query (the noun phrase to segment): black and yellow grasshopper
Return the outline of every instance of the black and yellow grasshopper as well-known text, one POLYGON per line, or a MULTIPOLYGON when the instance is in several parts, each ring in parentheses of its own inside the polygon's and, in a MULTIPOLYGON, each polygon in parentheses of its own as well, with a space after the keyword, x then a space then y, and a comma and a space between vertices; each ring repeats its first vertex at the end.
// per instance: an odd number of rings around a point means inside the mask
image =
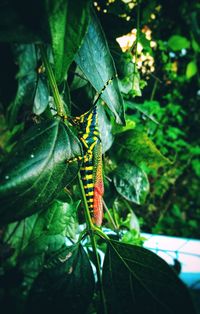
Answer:
POLYGON ((81 176, 88 205, 93 221, 97 226, 101 226, 103 217, 103 206, 102 197, 104 193, 104 189, 102 169, 102 149, 101 140, 98 123, 98 116, 97 103, 103 92, 106 88, 108 84, 112 82, 113 78, 111 78, 104 86, 98 96, 90 110, 78 117, 71 119, 73 125, 76 125, 78 129, 78 136, 83 145, 83 153, 82 164, 80 170, 81 176))

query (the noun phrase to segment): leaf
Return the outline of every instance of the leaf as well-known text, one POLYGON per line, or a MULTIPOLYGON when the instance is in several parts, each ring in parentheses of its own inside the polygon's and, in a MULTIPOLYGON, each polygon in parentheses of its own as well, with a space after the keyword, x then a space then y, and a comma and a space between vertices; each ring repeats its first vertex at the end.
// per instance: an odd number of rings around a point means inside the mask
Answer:
POLYGON ((58 216, 55 220, 55 213, 53 217, 51 216, 52 210, 46 210, 41 213, 37 213, 31 216, 26 218, 20 222, 14 223, 9 224, 6 229, 5 236, 5 240, 14 250, 14 254, 11 259, 12 264, 16 265, 16 261, 20 261, 21 265, 20 266, 27 275, 28 276, 33 276, 33 273, 38 274, 43 264, 45 255, 48 250, 52 250, 57 249, 62 246, 65 242, 65 238, 59 234, 62 229, 62 222, 65 217, 63 212, 62 214, 60 210, 60 221, 58 221, 58 216), (50 224, 51 228, 47 228, 50 224), (57 227, 61 225, 61 229, 57 227), (45 222, 47 222, 47 226, 46 227, 45 222))
POLYGON ((116 137, 116 143, 113 148, 114 158, 121 160, 121 156, 123 156, 123 160, 134 163, 138 168, 144 164, 151 168, 156 169, 160 167, 170 163, 169 159, 163 156, 152 141, 144 131, 137 128, 124 132, 116 137))
POLYGON ((198 71, 196 62, 195 61, 191 61, 187 64, 186 71, 186 75, 187 79, 189 79, 195 75, 196 75, 197 71, 198 71))
POLYGON ((24 45, 17 45, 14 49, 15 58, 19 68, 19 71, 17 75, 18 81, 18 85, 17 92, 15 98, 9 107, 8 112, 8 123, 12 129, 16 122, 17 116, 20 111, 24 106, 24 110, 28 110, 32 109, 35 92, 36 87, 37 75, 35 70, 37 66, 36 52, 33 44, 28 44, 24 45))
POLYGON ((100 105, 96 108, 98 108, 98 121, 99 129, 101 137, 102 147, 102 151, 103 155, 112 145, 114 140, 114 138, 112 134, 112 125, 108 118, 104 109, 103 106, 100 105))
POLYGON ((144 203, 147 195, 149 192, 149 182, 147 177, 145 173, 139 168, 129 163, 121 163, 117 168, 115 171, 115 174, 113 179, 115 187, 118 193, 128 200, 135 203, 139 205, 144 203))
POLYGON ((48 105, 49 97, 49 91, 48 89, 46 79, 45 81, 43 77, 40 77, 38 81, 37 87, 34 100, 33 112, 37 115, 39 115, 43 113, 46 109, 48 105))
POLYGON ((37 219, 34 225, 33 231, 32 231, 30 239, 34 239, 42 234, 50 235, 63 234, 64 236, 64 232, 67 224, 67 219, 66 214, 68 210, 68 204, 55 200, 48 209, 41 212, 37 214, 37 219))
POLYGON ((30 292, 27 307, 28 313, 53 313, 62 312, 67 309, 67 313, 86 313, 87 308, 92 299, 94 291, 94 277, 88 257, 81 245, 74 245, 63 249, 47 260, 45 266, 42 271, 36 279, 30 292))
POLYGON ((155 254, 141 247, 125 244, 109 240, 103 267, 103 283, 108 309, 108 313, 123 314, 135 313, 140 314, 146 314, 150 312, 152 314, 167 314, 178 313, 187 314, 189 313, 194 314, 195 311, 188 292, 185 286, 178 278, 176 274, 167 264, 167 263, 155 254))
MULTIPOLYGON (((104 86, 112 77, 116 75, 116 72, 113 60, 109 50, 107 42, 105 36, 98 20, 96 16, 93 11, 91 16, 91 20, 89 25, 88 30, 84 38, 83 44, 76 55, 75 60, 81 69, 84 74, 90 82, 95 89, 100 92, 104 86)), ((124 114, 123 100, 119 90, 118 81, 115 77, 112 83, 107 86, 101 97, 106 103, 114 115, 117 123, 125 124, 124 114)))
POLYGON ((4 166, 1 176, 0 197, 1 205, 0 216, 2 224, 24 218, 42 209, 46 209, 59 193, 61 189, 72 181, 76 175, 79 167, 77 162, 67 163, 68 160, 81 155, 81 144, 68 127, 64 125, 60 119, 56 119, 43 122, 31 128, 19 143, 11 154, 4 166))
POLYGON ((88 26, 89 20, 89 11, 90 1, 86 0, 81 1, 59 0, 54 0, 46 2, 46 8, 48 17, 52 43, 54 59, 55 63, 55 73, 56 79, 60 84, 65 76, 69 67, 73 60, 76 53, 80 47, 84 36, 88 26))
POLYGON ((169 48, 170 48, 174 51, 178 51, 182 49, 186 49, 190 47, 190 41, 185 37, 178 35, 174 35, 169 38, 168 43, 169 48))
POLYGON ((61 235, 44 235, 42 234, 37 238, 28 242, 28 244, 21 249, 20 254, 17 259, 20 270, 24 273, 24 282, 27 290, 31 290, 30 289, 35 279, 43 269, 45 263, 48 258, 56 253, 57 251, 62 249, 65 245, 66 238, 61 235))
POLYGON ((77 211, 80 204, 80 201, 76 201, 78 202, 69 203, 71 204, 66 204, 66 222, 65 235, 71 239, 74 240, 76 240, 77 233, 79 224, 78 225, 77 211))
POLYGON ((160 106, 158 101, 144 101, 144 103, 140 104, 134 102, 128 101, 126 101, 125 104, 126 108, 135 109, 137 110, 146 117, 153 121, 154 123, 159 124, 159 122, 155 119, 154 115, 159 117, 160 118, 163 111, 161 107, 160 106))
POLYGON ((126 116, 126 125, 124 126, 118 125, 114 125, 112 129, 112 132, 114 135, 122 133, 127 131, 130 130, 134 129, 136 126, 136 125, 135 121, 134 121, 129 118, 132 118, 132 115, 131 117, 127 115, 126 116))

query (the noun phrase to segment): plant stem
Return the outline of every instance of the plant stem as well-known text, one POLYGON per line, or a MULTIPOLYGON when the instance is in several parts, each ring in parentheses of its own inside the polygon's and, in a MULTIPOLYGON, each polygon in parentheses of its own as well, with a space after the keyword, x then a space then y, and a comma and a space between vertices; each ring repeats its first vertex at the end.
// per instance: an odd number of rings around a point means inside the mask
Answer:
POLYGON ((151 101, 153 101, 157 88, 158 84, 158 80, 156 79, 154 84, 150 98, 151 101))
POLYGON ((116 224, 115 223, 115 222, 111 214, 110 213, 110 212, 104 200, 103 201, 103 205, 105 209, 105 211, 106 211, 111 224, 112 224, 115 230, 117 230, 118 229, 116 224))
POLYGON ((57 111, 57 114, 62 117, 67 115, 64 108, 62 99, 61 99, 60 95, 55 78, 52 68, 48 60, 45 49, 43 45, 39 45, 40 50, 41 54, 42 60, 44 64, 48 80, 49 81, 52 92, 52 93, 57 111))
POLYGON ((93 251, 95 258, 95 264, 97 275, 99 286, 100 295, 103 308, 103 313, 106 314, 107 314, 107 311, 105 297, 102 283, 102 279, 101 274, 99 257, 97 251, 97 246, 95 236, 95 230, 98 230, 93 224, 90 214, 87 202, 83 185, 80 174, 80 171, 78 174, 78 180, 82 196, 82 198, 84 206, 84 210, 87 228, 88 230, 87 229, 90 238, 93 251))
POLYGON ((138 0, 137 7, 137 20, 136 24, 137 23, 136 27, 137 27, 136 37, 135 48, 135 55, 134 70, 133 83, 133 87, 134 89, 134 84, 136 72, 137 67, 136 63, 137 65, 138 53, 138 46, 139 36, 140 20, 140 0, 138 0))

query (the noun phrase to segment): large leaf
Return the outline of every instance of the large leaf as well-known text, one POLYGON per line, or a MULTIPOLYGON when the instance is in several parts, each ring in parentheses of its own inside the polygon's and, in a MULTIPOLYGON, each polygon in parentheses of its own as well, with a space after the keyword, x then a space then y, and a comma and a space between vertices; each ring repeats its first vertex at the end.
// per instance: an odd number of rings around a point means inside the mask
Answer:
MULTIPOLYGON (((106 83, 111 78, 116 75, 116 71, 113 60, 110 53, 106 39, 100 24, 94 12, 92 12, 91 19, 89 26, 82 45, 77 54, 75 60, 87 78, 96 90, 100 92, 106 83)), ((125 123, 124 116, 123 100, 119 90, 118 81, 115 77, 112 83, 108 85, 102 95, 102 98, 106 103, 115 116, 117 123, 125 123)))
POLYGON ((7 243, 7 240, 11 246, 15 249, 15 253, 14 258, 17 257, 21 250, 27 247, 32 242, 38 240, 42 236, 59 235, 63 234, 67 224, 66 212, 68 212, 68 204, 57 201, 55 201, 48 209, 34 214, 29 217, 27 217, 18 223, 19 222, 12 223, 7 226, 4 237, 7 243))
POLYGON ((36 279, 30 292, 27 308, 27 313, 60 313, 64 311, 68 313, 85 313, 90 302, 91 302, 94 291, 94 278, 91 266, 87 255, 81 245, 73 245, 75 246, 68 247, 60 251, 51 258, 48 259, 44 268, 36 279))
POLYGON ((133 202, 137 204, 143 204, 149 191, 149 184, 148 179, 145 173, 139 168, 129 163, 121 163, 117 168, 115 172, 114 179, 114 184, 118 193, 128 200, 133 202))
POLYGON ((74 56, 81 45, 84 36, 89 22, 89 11, 90 1, 86 0, 79 1, 63 0, 52 0, 47 2, 46 3, 46 7, 48 18, 51 35, 52 45, 54 57, 55 65, 55 75, 58 82, 61 82, 64 78, 70 65, 74 58, 74 56))
POLYGON ((79 224, 78 223, 78 218, 77 211, 80 204, 80 201, 76 201, 78 202, 72 202, 69 204, 65 203, 66 209, 66 222, 65 235, 71 239, 75 241, 77 237, 79 224))
POLYGON ((144 164, 151 168, 155 168, 156 169, 169 163, 170 161, 165 157, 161 153, 157 148, 153 142, 144 131, 136 128, 135 129, 124 132, 122 134, 118 135, 116 139, 116 143, 113 148, 114 148, 114 157, 121 161, 121 156, 123 156, 123 160, 126 161, 131 162, 135 164, 140 167, 144 164))
POLYGON ((64 186, 72 181, 76 175, 78 170, 78 162, 67 163, 68 160, 81 155, 81 144, 68 127, 64 125, 60 119, 57 119, 44 122, 30 129, 12 153, 10 157, 5 165, 1 175, 0 197, 1 205, 0 215, 1 219, 1 223, 5 223, 17 220, 30 215, 38 210, 47 208, 52 201, 53 201, 64 186))
MULTIPOLYGON (((33 229, 30 236, 30 241, 36 238, 42 234, 50 235, 63 234, 64 236, 64 232, 67 224, 67 219, 66 215, 68 211, 68 204, 55 200, 48 209, 37 214, 37 218, 34 224, 33 229)), ((28 217, 26 221, 29 219, 28 217)))
POLYGON ((109 241, 105 258, 103 269, 103 283, 109 314, 133 314, 131 313, 140 314, 166 314, 183 313, 181 314, 195 313, 189 294, 185 286, 178 278, 174 271, 168 266, 166 262, 153 253, 141 247, 124 244, 114 241, 109 241))
POLYGON ((107 116, 103 106, 99 105, 98 108, 98 121, 99 129, 101 137, 102 147, 102 151, 103 155, 112 145, 114 140, 114 137, 112 133, 112 125, 107 116))
POLYGON ((32 104, 33 104, 36 86, 37 76, 36 71, 37 61, 35 48, 33 44, 28 44, 22 45, 23 44, 15 46, 14 51, 16 62, 19 68, 17 76, 18 80, 18 86, 17 93, 14 99, 9 108, 8 119, 10 127, 14 126, 19 112, 22 107, 24 107, 28 110, 32 109, 32 104))

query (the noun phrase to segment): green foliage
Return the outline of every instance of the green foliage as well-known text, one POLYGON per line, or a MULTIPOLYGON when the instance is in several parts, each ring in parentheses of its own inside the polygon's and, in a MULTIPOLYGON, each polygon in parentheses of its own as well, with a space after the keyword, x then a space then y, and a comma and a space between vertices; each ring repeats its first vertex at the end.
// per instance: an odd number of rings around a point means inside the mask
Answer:
POLYGON ((58 119, 48 120, 30 128, 12 152, 4 166, 3 172, 1 174, 1 182, 0 197, 2 206, 1 209, 1 223, 6 223, 20 219, 29 216, 35 211, 47 208, 56 197, 62 188, 71 182, 78 170, 78 163, 76 162, 71 165, 66 163, 68 160, 81 155, 81 147, 79 142, 70 129, 64 125, 62 121, 58 119), (12 194, 12 200, 8 197, 12 194), (68 149, 66 151, 66 145, 68 145, 68 149))
POLYGON ((150 307, 156 313, 167 313, 179 311, 183 313, 188 313, 188 311, 193 311, 191 304, 188 297, 188 292, 184 285, 178 280, 173 270, 169 269, 168 265, 161 259, 151 252, 141 247, 124 244, 114 241, 110 241, 108 245, 103 268, 103 283, 105 290, 105 294, 108 306, 108 313, 130 313, 131 309, 134 309, 138 313, 147 313, 150 307))
POLYGON ((195 122, 199 119, 196 99, 199 81, 198 64, 199 49, 197 16, 195 12, 197 6, 193 1, 189 6, 185 0, 175 14, 184 19, 183 26, 175 24, 170 3, 157 0, 150 3, 143 1, 136 3, 117 1, 107 3, 103 0, 93 3, 89 0, 79 1, 22 1, 18 3, 9 0, 1 2, 0 19, 0 48, 3 53, 0 60, 0 166, 0 309, 6 309, 3 313, 53 313, 57 312, 78 313, 134 313, 147 314, 151 308, 153 314, 168 313, 195 313, 188 291, 170 267, 156 255, 141 247, 145 239, 140 236, 140 224, 147 231, 188 236, 199 236, 199 207, 200 203, 198 182, 200 174, 198 131, 195 122), (102 141, 105 191, 104 199, 106 211, 103 224, 106 228, 102 230, 92 225, 79 176, 83 151, 81 142, 77 136, 78 130, 72 117, 79 116, 90 108, 106 83, 106 87, 97 103, 99 127, 102 141), (123 53, 115 39, 130 32, 137 27, 137 37, 127 51, 123 53), (193 18, 189 21, 186 12, 190 12, 193 18))
POLYGON ((190 43, 188 39, 182 36, 178 35, 174 35, 170 37, 168 41, 168 46, 174 51, 178 51, 182 49, 186 49, 190 47, 190 43))
POLYGON ((58 82, 62 82, 66 75, 68 69, 73 60, 76 53, 80 47, 87 29, 89 20, 88 18, 89 12, 90 1, 86 0, 79 2, 59 0, 60 1, 46 1, 46 8, 51 36, 52 48, 54 59, 55 75, 58 82))
POLYGON ((187 66, 186 71, 186 77, 189 79, 195 75, 196 75, 197 71, 197 65, 195 61, 190 61, 187 66))
POLYGON ((149 184, 148 179, 145 173, 141 169, 136 166, 133 166, 129 163, 121 163, 123 164, 119 164, 115 173, 113 180, 114 180, 114 184, 118 193, 128 200, 137 204, 143 204, 147 195, 149 191, 149 184))
MULTIPOLYGON (((92 12, 90 25, 89 26, 88 31, 84 39, 84 41, 76 56, 75 60, 82 71, 92 85, 97 91, 101 91, 107 81, 114 77, 116 72, 112 57, 109 51, 105 36, 103 32, 96 16, 94 12, 92 12)), ((105 91, 102 95, 102 98, 106 103, 115 116, 116 122, 124 124, 125 120, 124 119, 123 100, 121 95, 119 91, 118 82, 115 78, 112 83, 113 84, 108 85, 105 91)))
POLYGON ((48 313, 55 313, 55 311, 62 311, 66 306, 69 313, 85 313, 93 295, 95 283, 92 268, 88 256, 81 245, 76 245, 65 248, 54 253, 53 256, 46 260, 43 271, 36 278, 30 292, 27 304, 27 313, 44 313, 44 311, 48 311, 48 313))

